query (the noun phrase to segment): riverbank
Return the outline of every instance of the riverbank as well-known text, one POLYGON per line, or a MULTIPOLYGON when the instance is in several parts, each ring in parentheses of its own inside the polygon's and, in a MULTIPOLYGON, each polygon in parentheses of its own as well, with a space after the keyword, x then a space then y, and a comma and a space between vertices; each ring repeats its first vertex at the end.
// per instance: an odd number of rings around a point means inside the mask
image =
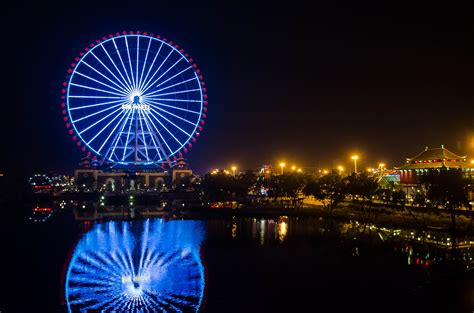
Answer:
MULTIPOLYGON (((326 212, 323 206, 315 203, 309 203, 305 202, 303 206, 298 208, 249 207, 245 206, 237 208, 196 208, 191 210, 191 212, 201 214, 207 214, 247 216, 256 216, 273 217, 285 215, 285 216, 304 217, 315 217, 332 218, 339 221, 357 220, 359 222, 368 222, 367 218, 362 210, 356 205, 352 203, 344 203, 339 206, 330 214, 326 212)), ((380 206, 375 206, 370 208, 370 223, 375 224, 381 227, 393 227, 410 228, 431 230, 448 231, 451 229, 451 217, 449 212, 440 210, 433 212, 432 210, 425 212, 421 210, 412 210, 411 213, 407 209, 401 210, 395 210, 392 208, 380 206)), ((456 218, 456 224, 457 232, 467 234, 473 231, 473 226, 471 212, 464 214, 459 214, 456 218)))

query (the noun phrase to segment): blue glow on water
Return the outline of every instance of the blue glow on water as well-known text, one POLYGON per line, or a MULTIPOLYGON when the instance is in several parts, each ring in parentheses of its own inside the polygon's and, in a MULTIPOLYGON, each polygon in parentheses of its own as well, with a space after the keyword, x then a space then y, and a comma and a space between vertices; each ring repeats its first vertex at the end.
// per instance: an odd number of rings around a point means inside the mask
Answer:
POLYGON ((66 299, 69 312, 106 312, 113 311, 142 312, 171 311, 175 312, 190 311, 198 311, 203 298, 205 285, 204 270, 199 251, 205 232, 203 222, 186 220, 166 221, 159 219, 147 219, 139 221, 128 222, 114 221, 95 225, 77 244, 68 268, 65 285, 66 299))

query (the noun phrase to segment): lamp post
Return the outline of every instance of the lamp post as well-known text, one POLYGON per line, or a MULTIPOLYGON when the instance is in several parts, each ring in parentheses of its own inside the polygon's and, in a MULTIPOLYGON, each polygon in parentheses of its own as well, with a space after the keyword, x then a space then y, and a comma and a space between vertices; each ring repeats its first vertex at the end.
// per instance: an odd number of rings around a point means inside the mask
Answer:
POLYGON ((233 176, 235 176, 235 172, 237 168, 236 166, 233 166, 231 167, 233 176))
POLYGON ((280 165, 281 171, 281 175, 283 175, 284 171, 283 173, 284 169, 284 168, 286 164, 283 162, 281 162, 280 165))
POLYGON ((381 173, 382 173, 385 167, 385 164, 383 163, 379 163, 380 174, 381 173))
POLYGON ((354 159, 354 173, 357 173, 357 161, 359 157, 358 155, 354 155, 350 158, 352 158, 353 161, 354 159))

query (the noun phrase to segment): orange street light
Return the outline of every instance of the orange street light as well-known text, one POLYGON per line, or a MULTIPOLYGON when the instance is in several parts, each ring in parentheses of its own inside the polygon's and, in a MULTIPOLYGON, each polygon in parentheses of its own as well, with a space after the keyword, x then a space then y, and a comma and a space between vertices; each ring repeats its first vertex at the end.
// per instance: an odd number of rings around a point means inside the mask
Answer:
POLYGON ((359 156, 358 155, 354 155, 350 158, 352 158, 353 161, 354 159, 354 172, 357 173, 357 161, 359 158, 359 156))
POLYGON ((284 167, 287 165, 283 162, 280 163, 281 171, 281 175, 283 175, 284 167))
POLYGON ((232 170, 233 176, 235 176, 235 172, 237 168, 236 166, 232 166, 231 168, 232 170))

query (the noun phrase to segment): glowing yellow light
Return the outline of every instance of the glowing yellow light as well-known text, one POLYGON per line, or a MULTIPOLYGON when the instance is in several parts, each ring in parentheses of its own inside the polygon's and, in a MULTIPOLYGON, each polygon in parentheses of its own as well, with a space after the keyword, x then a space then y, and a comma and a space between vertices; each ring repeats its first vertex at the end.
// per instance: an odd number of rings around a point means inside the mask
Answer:
POLYGON ((367 168, 368 173, 369 172, 372 172, 372 169, 371 168, 367 168))
POLYGON ((236 166, 232 166, 231 168, 234 172, 237 168, 236 166))
POLYGON ((344 171, 344 170, 343 166, 338 166, 337 168, 340 172, 344 171))
POLYGON ((474 164, 474 158, 472 161, 471 159, 471 164, 474 164))
POLYGON ((384 168, 385 166, 385 164, 383 163, 379 163, 379 167, 381 168, 384 168))
POLYGON ((323 174, 328 174, 328 170, 323 170, 323 174))
POLYGON ((303 169, 299 168, 298 167, 297 172, 302 172, 302 170, 303 169))
POLYGON ((291 168, 294 172, 296 170, 296 166, 293 165, 291 168))
POLYGON ((358 160, 359 158, 359 156, 358 155, 354 155, 350 157, 353 159, 351 160, 358 160))
POLYGON ((283 162, 280 163, 281 171, 281 175, 283 175, 283 171, 286 164, 283 162))

